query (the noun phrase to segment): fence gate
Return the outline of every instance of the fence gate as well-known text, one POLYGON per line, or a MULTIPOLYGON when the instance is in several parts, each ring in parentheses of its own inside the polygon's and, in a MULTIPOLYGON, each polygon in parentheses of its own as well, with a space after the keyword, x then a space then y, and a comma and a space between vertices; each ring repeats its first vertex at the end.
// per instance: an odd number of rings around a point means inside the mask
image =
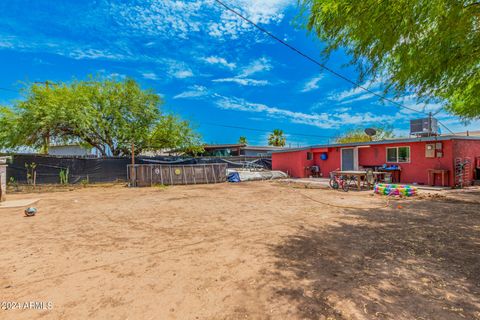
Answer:
POLYGON ((205 184, 226 182, 227 178, 227 164, 221 163, 223 164, 206 164, 184 165, 143 164, 135 165, 127 165, 127 171, 128 179, 132 186, 136 186, 140 187, 156 185, 171 185, 194 184, 205 184))

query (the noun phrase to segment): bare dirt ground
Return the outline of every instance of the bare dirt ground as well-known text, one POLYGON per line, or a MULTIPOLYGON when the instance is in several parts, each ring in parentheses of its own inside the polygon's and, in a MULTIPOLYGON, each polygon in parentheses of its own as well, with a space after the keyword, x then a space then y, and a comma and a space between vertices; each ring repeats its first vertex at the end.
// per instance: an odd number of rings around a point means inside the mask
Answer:
MULTIPOLYGON (((327 190, 294 188, 271 182, 133 189, 121 187, 90 187, 67 192, 35 194, 39 211, 35 217, 23 217, 22 209, 1 209, 0 266, 0 301, 21 303, 8 310, 0 310, 0 319, 432 319, 480 319, 480 196, 479 191, 442 197, 387 201, 368 192, 338 192, 327 190), (52 302, 51 310, 21 310, 24 302, 52 302)), ((33 196, 16 194, 8 197, 12 200, 33 196)))

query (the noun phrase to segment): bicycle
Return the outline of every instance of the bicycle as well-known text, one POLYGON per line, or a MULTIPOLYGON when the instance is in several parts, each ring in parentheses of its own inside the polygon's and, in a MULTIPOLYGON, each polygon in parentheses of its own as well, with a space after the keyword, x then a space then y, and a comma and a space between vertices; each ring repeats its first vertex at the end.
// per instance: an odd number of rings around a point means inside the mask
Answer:
POLYGON ((351 183, 356 181, 355 178, 348 178, 350 177, 344 175, 340 176, 335 175, 331 175, 331 177, 329 181, 329 184, 332 189, 337 190, 341 188, 344 192, 348 192, 350 187, 351 183))

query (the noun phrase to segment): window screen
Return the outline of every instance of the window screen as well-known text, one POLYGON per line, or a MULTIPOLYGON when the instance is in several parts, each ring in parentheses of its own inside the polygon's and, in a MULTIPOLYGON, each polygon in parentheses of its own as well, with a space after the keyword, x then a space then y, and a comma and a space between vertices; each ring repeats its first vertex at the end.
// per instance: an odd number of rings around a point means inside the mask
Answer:
POLYGON ((408 147, 399 147, 398 150, 398 162, 410 162, 410 148, 408 147))
POLYGON ((387 148, 387 162, 397 162, 397 148, 387 148))
POLYGON ((410 147, 394 147, 392 148, 387 148, 387 162, 397 163, 401 163, 410 162, 410 147))

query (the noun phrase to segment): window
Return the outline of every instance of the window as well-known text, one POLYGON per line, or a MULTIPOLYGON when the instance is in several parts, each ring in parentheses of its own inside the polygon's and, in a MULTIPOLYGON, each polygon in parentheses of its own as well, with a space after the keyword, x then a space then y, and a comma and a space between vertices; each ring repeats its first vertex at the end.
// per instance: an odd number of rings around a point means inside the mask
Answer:
POLYGON ((405 163, 410 162, 410 147, 395 147, 391 148, 386 148, 387 156, 387 162, 396 163, 405 163))
POLYGON ((313 160, 313 153, 311 152, 307 152, 307 160, 313 160))
POLYGON ((387 148, 387 162, 397 162, 397 148, 387 148))

